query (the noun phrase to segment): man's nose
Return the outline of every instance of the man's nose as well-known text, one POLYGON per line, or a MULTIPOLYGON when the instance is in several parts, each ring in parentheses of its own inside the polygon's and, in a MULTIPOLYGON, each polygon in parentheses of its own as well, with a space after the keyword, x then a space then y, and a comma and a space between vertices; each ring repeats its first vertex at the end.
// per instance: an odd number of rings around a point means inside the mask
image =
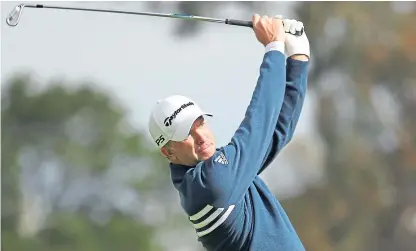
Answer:
POLYGON ((195 141, 198 145, 203 144, 205 142, 205 138, 203 134, 197 130, 196 130, 193 136, 195 141))

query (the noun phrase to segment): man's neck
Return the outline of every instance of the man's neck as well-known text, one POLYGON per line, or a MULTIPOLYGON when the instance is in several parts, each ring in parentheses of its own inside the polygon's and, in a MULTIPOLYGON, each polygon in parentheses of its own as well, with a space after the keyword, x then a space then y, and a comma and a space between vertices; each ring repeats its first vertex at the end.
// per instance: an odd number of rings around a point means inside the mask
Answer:
POLYGON ((200 161, 199 161, 195 163, 183 163, 175 162, 171 161, 170 163, 174 165, 183 166, 183 167, 192 168, 196 166, 200 161))

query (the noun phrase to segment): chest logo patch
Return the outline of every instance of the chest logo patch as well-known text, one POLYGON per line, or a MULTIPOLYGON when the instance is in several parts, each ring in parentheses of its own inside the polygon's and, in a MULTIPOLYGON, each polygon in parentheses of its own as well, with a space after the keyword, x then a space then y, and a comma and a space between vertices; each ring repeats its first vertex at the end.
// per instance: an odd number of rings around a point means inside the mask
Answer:
POLYGON ((226 165, 228 164, 228 160, 227 159, 223 153, 220 153, 214 160, 214 162, 220 163, 221 164, 226 165))

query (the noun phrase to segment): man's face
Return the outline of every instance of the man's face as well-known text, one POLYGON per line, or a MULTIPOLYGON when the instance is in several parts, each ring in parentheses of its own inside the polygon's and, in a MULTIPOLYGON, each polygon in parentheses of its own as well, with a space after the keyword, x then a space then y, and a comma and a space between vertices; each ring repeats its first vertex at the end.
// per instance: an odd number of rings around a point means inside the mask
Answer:
POLYGON ((211 130, 202 116, 194 122, 192 127, 191 127, 189 136, 183 141, 170 141, 169 146, 162 148, 162 152, 165 156, 169 156, 170 161, 175 164, 181 164, 191 166, 195 165, 199 162, 210 158, 216 152, 214 136, 211 130))

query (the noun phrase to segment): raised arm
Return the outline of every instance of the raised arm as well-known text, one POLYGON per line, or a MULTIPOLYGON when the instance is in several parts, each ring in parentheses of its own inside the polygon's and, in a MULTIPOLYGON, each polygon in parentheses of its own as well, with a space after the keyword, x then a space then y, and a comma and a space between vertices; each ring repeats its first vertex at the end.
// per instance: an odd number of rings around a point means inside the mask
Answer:
MULTIPOLYGON (((258 174, 264 171, 275 158, 280 151, 289 143, 293 136, 301 113, 305 97, 307 86, 308 71, 310 54, 309 42, 305 32, 299 37, 287 33, 285 44, 286 46, 286 55, 288 56, 286 70, 286 87, 284 100, 274 132, 273 138, 269 145, 268 152, 261 169, 258 174)), ((303 23, 295 20, 285 19, 283 22, 286 31, 291 30, 301 30, 303 27, 303 23)))
POLYGON ((272 141, 270 142, 267 154, 261 169, 258 174, 265 170, 276 157, 279 152, 289 143, 292 138, 299 120, 304 102, 307 86, 307 78, 309 62, 297 60, 290 58, 287 61, 287 70, 286 74, 287 78, 284 101, 282 107, 274 132, 272 141))

